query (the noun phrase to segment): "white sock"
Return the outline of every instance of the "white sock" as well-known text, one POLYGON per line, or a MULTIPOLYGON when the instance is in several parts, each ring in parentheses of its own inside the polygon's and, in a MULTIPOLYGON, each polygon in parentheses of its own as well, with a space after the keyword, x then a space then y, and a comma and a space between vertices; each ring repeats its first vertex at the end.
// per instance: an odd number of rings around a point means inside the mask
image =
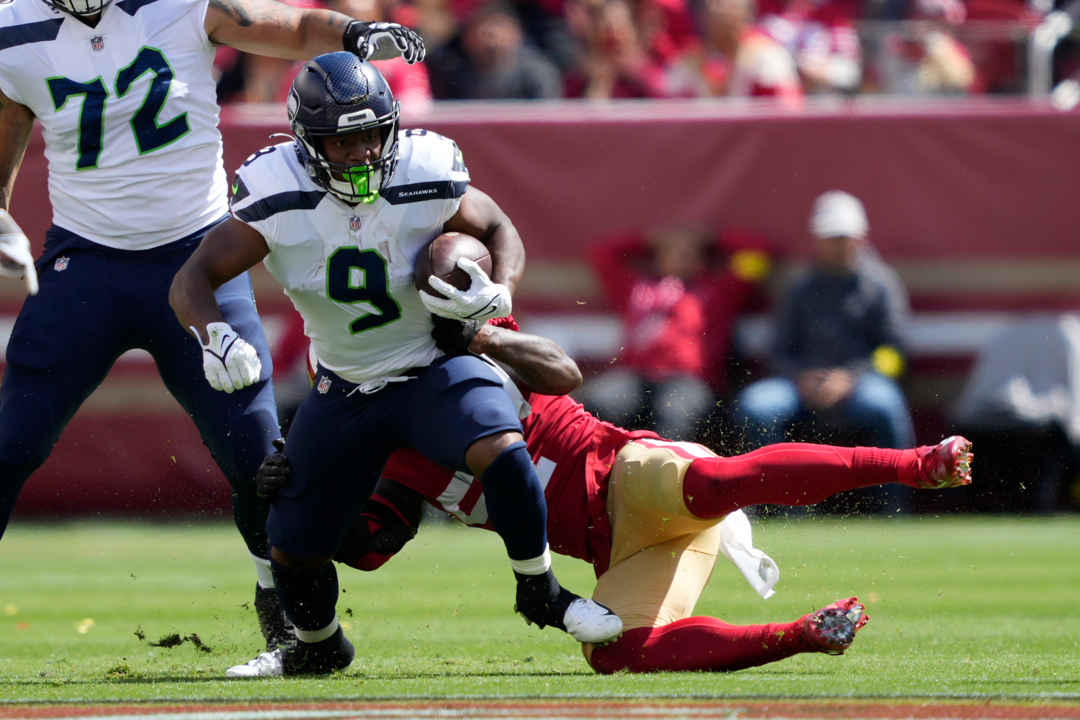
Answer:
POLYGON ((258 584, 261 589, 272 589, 276 587, 273 577, 271 566, 269 559, 265 559, 254 555, 250 555, 254 563, 258 579, 258 584))
POLYGON ((510 560, 514 571, 520 574, 527 575, 540 575, 545 573, 551 568, 551 558, 549 550, 546 545, 543 554, 535 558, 524 560, 510 560))
POLYGON ((305 631, 295 627, 295 632, 296 636, 300 641, 308 643, 316 643, 331 637, 337 630, 340 625, 336 613, 333 621, 326 627, 320 630, 312 631, 305 631))

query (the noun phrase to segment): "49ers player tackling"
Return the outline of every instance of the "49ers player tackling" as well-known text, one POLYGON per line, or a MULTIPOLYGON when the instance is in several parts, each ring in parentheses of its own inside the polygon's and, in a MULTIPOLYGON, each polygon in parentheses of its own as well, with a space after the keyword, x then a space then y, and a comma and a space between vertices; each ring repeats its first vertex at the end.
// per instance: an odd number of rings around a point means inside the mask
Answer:
MULTIPOLYGON (((935 446, 901 450, 788 443, 769 446, 741 456, 724 458, 697 444, 665 441, 649 431, 630 431, 600 421, 568 397, 537 392, 568 392, 581 382, 577 367, 553 341, 519 332, 511 317, 487 324, 472 340, 468 348, 506 363, 529 385, 521 390, 533 409, 523 422, 525 442, 544 486, 549 512, 548 538, 552 551, 591 562, 599 579, 592 598, 615 611, 623 621, 624 635, 603 647, 582 644, 586 659, 597 672, 732 671, 757 666, 804 652, 842 654, 868 619, 856 598, 841 600, 790 623, 733 626, 711 617, 691 615, 715 564, 721 544, 721 523, 728 514, 756 504, 810 505, 844 490, 894 482, 934 490, 970 483, 971 443, 955 436, 935 446)), ((393 453, 375 493, 335 559, 361 570, 377 570, 414 535, 424 499, 470 525, 490 529, 480 483, 470 476, 434 465, 413 450, 393 453)), ((288 481, 287 460, 279 454, 268 457, 260 471, 260 487, 267 490, 288 481)))

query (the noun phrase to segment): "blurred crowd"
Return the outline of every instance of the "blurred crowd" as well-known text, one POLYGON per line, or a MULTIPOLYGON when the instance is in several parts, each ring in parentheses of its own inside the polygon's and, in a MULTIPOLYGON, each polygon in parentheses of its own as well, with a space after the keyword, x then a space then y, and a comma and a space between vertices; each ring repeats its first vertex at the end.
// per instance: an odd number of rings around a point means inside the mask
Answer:
MULTIPOLYGON (((809 261, 775 274, 776 250, 768 239, 749 231, 673 225, 596 239, 588 251, 594 275, 623 330, 618 355, 591 374, 577 396, 597 417, 631 429, 651 429, 672 440, 702 442, 726 456, 788 441, 901 448, 936 442, 946 435, 963 434, 979 446, 979 486, 974 494, 923 510, 954 509, 1053 512, 1080 503, 1080 377, 1071 369, 1080 365, 1080 315, 1037 313, 1007 322, 994 340, 981 348, 958 401, 934 420, 925 413, 918 437, 905 389, 912 327, 909 297, 900 275, 876 252, 866 211, 859 198, 841 190, 820 194, 810 209, 806 234, 813 247, 809 261), (770 344, 764 357, 752 358, 733 340, 739 316, 765 309, 772 295, 770 344)), ((863 491, 843 511, 906 513, 919 509, 911 489, 892 486, 863 491)))
MULTIPOLYGON (((1023 92, 1023 37, 1041 18, 1024 0, 288 0, 291 4, 326 7, 366 21, 394 21, 418 30, 428 47, 427 61, 412 67, 399 60, 378 63, 407 112, 435 100, 526 100, 564 98, 683 98, 772 96, 796 105, 810 94, 881 93, 911 95, 1023 92)), ((223 47, 218 55, 219 93, 223 102, 275 102, 283 99, 296 68, 292 62, 251 56, 223 47)))

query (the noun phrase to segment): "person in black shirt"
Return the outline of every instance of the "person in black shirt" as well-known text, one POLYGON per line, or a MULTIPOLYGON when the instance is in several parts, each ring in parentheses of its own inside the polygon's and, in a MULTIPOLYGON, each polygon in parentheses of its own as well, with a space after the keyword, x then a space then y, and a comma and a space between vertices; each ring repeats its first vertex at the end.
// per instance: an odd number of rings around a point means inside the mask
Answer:
POLYGON ((472 13, 458 38, 446 48, 434 54, 428 64, 431 75, 432 92, 436 99, 465 100, 537 100, 559 98, 563 91, 562 79, 557 66, 539 50, 527 42, 520 18, 514 6, 501 0, 495 0, 480 6, 472 13))
POLYGON ((914 434, 906 399, 896 381, 904 369, 902 332, 909 311, 906 293, 896 273, 883 262, 867 241, 868 225, 862 202, 847 193, 831 190, 816 199, 809 227, 815 239, 816 262, 791 284, 776 313, 774 344, 770 362, 773 376, 753 383, 740 393, 734 412, 751 449, 782 441, 791 425, 814 415, 830 417, 833 425, 857 428, 869 435, 877 447, 906 448, 914 446, 914 434))

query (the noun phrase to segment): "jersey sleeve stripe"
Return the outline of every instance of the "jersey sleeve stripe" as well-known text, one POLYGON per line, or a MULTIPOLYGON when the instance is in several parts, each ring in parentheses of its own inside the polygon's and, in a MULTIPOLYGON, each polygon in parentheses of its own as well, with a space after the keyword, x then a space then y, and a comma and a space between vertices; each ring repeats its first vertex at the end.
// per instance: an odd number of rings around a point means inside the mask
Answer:
POLYGON ((463 155, 455 142, 452 142, 454 155, 454 159, 452 168, 452 172, 458 172, 467 173, 467 169, 464 163, 463 155))
POLYGON ((237 176, 234 181, 232 189, 233 193, 232 204, 238 204, 251 195, 248 189, 241 178, 237 176))
POLYGON ((0 29, 0 51, 10 48, 32 43, 52 41, 57 38, 60 28, 66 18, 57 18, 43 21, 18 25, 0 29))
POLYGON ((290 191, 269 196, 256 201, 241 209, 234 209, 234 213, 237 218, 248 223, 261 221, 279 213, 292 210, 308 210, 316 208, 326 193, 319 191, 290 191))
POLYGON ((132 17, 143 7, 157 1, 158 0, 122 0, 116 4, 121 9, 127 14, 132 17))
POLYGON ((454 199, 462 197, 467 189, 469 181, 465 180, 456 181, 450 180, 442 180, 404 185, 388 188, 380 194, 392 205, 397 205, 431 200, 454 199))

